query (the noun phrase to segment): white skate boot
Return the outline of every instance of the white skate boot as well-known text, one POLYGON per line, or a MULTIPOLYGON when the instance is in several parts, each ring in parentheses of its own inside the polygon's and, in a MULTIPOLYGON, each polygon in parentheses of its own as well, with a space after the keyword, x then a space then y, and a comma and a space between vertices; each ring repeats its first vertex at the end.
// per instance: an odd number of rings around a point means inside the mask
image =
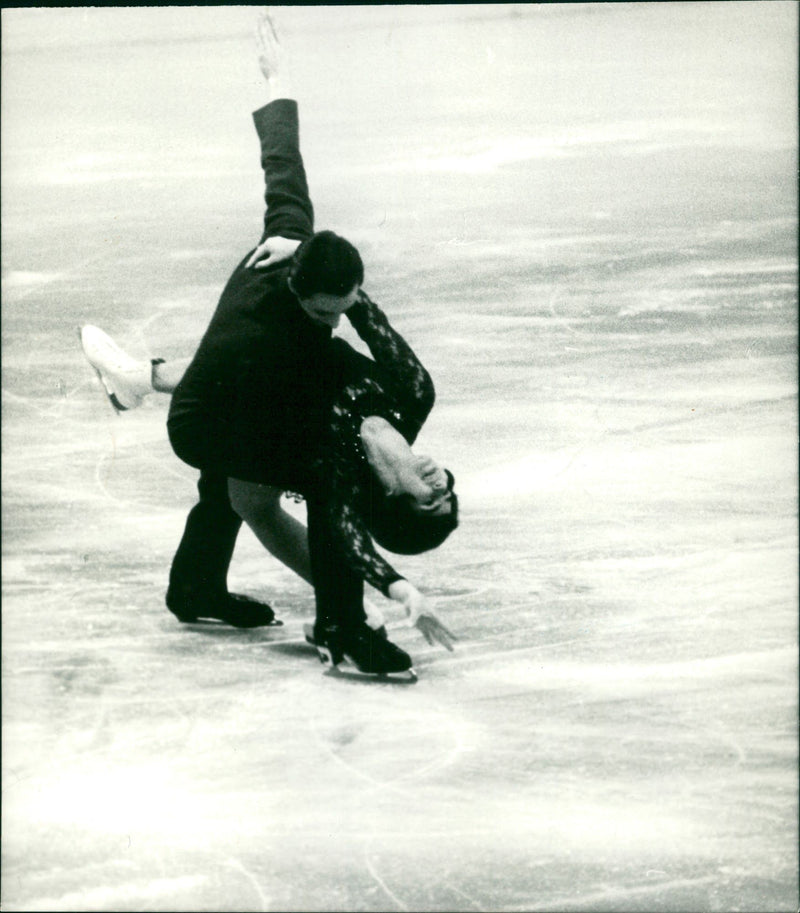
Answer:
POLYGON ((152 383, 152 368, 154 364, 163 363, 163 359, 155 359, 150 362, 138 361, 125 352, 105 333, 96 326, 86 325, 81 328, 79 332, 82 347, 85 357, 97 375, 112 406, 118 412, 130 410, 140 406, 144 397, 154 391, 152 383))

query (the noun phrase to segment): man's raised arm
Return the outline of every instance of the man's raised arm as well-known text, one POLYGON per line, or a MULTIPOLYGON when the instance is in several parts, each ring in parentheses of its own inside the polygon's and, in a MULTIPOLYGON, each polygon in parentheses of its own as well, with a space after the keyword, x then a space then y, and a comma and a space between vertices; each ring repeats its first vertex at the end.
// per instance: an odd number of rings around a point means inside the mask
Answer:
MULTIPOLYGON (((297 243, 312 235, 314 215, 299 144, 298 102, 288 97, 285 73, 284 53, 272 20, 267 12, 260 17, 257 32, 259 65, 267 83, 269 103, 255 112, 253 116, 261 146, 261 162, 266 181, 264 229, 259 246, 246 265, 251 266, 263 256, 262 248, 266 248, 273 260, 282 259, 281 241, 285 239, 286 255, 292 253, 297 243)), ((258 266, 268 265, 263 259, 258 266)))

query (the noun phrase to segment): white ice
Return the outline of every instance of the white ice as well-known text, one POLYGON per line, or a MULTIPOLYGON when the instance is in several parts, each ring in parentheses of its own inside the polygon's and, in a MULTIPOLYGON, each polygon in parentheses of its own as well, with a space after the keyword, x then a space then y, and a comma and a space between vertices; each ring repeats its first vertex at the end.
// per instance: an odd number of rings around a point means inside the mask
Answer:
POLYGON ((81 357, 75 327, 94 322, 139 357, 188 355, 201 336, 228 273, 261 233, 262 181, 250 113, 261 101, 248 7, 3 9, 3 712, 3 910, 559 910, 797 910, 797 800, 796 5, 748 3, 277 8, 293 58, 309 179, 319 227, 335 227, 361 246, 371 291, 433 372, 439 399, 419 444, 455 471, 463 525, 437 554, 395 560, 460 637, 454 653, 427 646, 384 601, 393 638, 413 655, 420 681, 406 687, 326 677, 301 631, 313 613, 313 593, 242 532, 229 583, 273 603, 285 627, 248 631, 178 624, 162 605, 169 563, 194 498, 195 472, 174 458, 165 435, 166 397, 154 396, 138 411, 116 417, 81 357))

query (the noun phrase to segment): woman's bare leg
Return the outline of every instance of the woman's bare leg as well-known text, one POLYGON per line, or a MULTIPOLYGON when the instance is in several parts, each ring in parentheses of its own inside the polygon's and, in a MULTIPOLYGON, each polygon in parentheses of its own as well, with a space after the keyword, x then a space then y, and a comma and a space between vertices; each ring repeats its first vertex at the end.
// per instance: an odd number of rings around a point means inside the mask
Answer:
MULTIPOLYGON (((228 491, 233 509, 252 530, 264 547, 287 567, 312 586, 307 528, 280 507, 281 490, 271 486, 228 479, 228 491)), ((368 599, 364 599, 363 603, 368 625, 377 631, 385 626, 385 619, 382 611, 368 599)))
POLYGON ((191 361, 190 357, 154 363, 152 367, 151 378, 154 391, 163 393, 172 394, 183 376, 191 361))
POLYGON ((266 485, 229 479, 228 484, 229 497, 234 510, 251 529, 267 551, 307 582, 312 585, 307 528, 280 507, 281 489, 266 485))
POLYGON ((132 357, 125 351, 107 334, 95 326, 85 325, 80 329, 80 339, 85 356, 97 375, 111 403, 118 412, 125 411, 138 407, 146 396, 154 392, 171 394, 177 386, 190 362, 189 358, 176 359, 168 362, 161 359, 141 360, 132 357))

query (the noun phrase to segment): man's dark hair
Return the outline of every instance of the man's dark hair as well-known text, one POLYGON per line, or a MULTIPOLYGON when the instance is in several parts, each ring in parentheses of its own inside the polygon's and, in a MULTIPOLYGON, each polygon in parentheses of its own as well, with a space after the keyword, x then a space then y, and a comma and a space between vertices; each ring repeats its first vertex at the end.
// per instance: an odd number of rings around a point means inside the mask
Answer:
POLYGON ((453 489, 454 479, 448 470, 448 488, 451 493, 451 512, 442 516, 419 513, 412 508, 414 498, 410 495, 373 497, 371 515, 367 518, 369 530, 378 544, 396 554, 420 554, 440 546, 458 525, 458 499, 453 489))
POLYGON ((350 242, 331 231, 322 231, 315 234, 300 245, 294 255, 294 261, 290 275, 293 289, 299 298, 303 299, 319 293, 341 296, 347 295, 354 287, 363 283, 364 275, 363 263, 359 252, 350 242))

